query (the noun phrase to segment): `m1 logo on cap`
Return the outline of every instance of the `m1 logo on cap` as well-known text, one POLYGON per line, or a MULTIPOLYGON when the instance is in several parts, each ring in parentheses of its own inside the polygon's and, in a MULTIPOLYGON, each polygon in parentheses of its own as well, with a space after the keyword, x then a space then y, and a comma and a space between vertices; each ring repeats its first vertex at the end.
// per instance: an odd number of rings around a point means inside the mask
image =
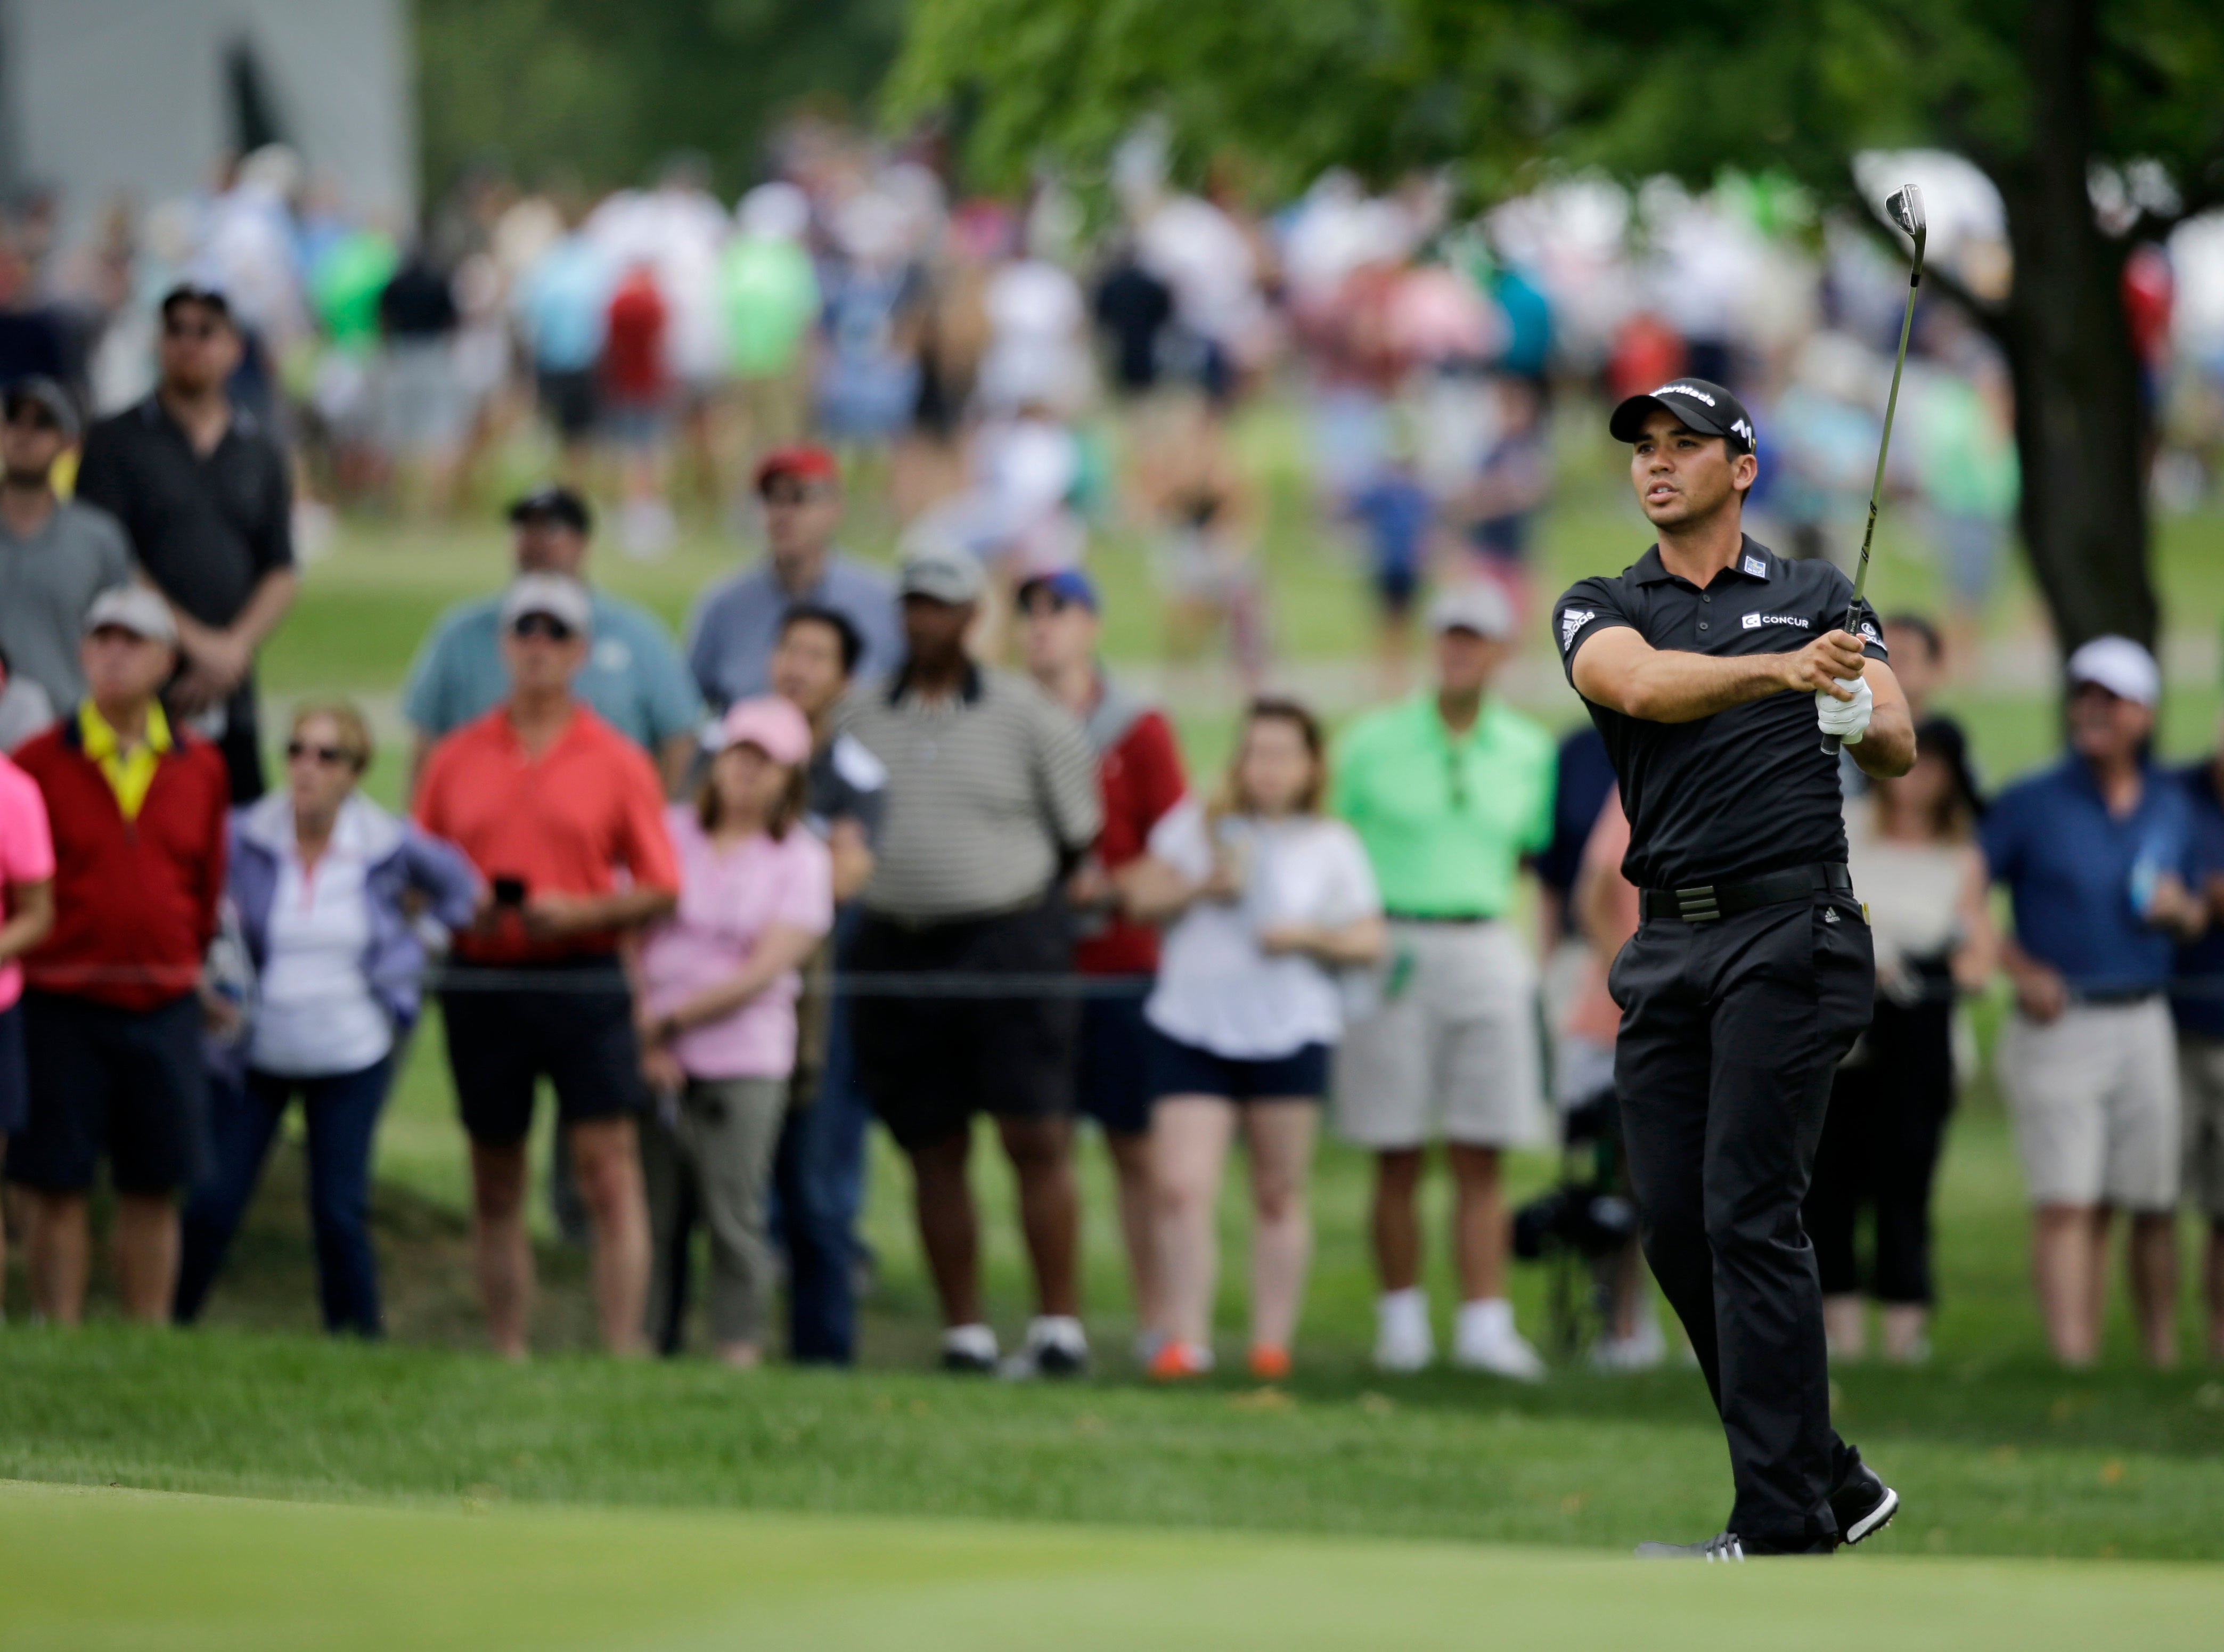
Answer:
POLYGON ((1576 634, 1595 617, 1595 611, 1571 609, 1564 610, 1561 617, 1562 644, 1564 654, 1569 650, 1576 634))

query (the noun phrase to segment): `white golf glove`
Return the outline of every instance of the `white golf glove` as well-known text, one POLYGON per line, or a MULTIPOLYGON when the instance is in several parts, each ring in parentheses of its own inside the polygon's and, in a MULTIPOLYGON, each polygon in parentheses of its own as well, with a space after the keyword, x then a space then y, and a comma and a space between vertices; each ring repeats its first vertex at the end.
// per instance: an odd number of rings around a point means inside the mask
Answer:
POLYGON ((1854 699, 1842 701, 1824 689, 1816 691, 1818 725, 1824 735, 1836 737, 1845 746, 1859 744, 1871 720, 1873 706, 1873 690, 1864 678, 1836 680, 1839 687, 1854 691, 1854 699))

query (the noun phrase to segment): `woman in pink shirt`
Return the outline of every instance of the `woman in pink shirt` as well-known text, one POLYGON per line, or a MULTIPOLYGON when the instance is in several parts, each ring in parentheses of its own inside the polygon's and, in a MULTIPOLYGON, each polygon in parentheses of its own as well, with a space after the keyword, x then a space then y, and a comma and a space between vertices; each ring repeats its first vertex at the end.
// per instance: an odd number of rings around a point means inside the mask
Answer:
MULTIPOLYGON (((38 784, 3 755, 0 755, 0 1164, 4 1164, 8 1136, 22 1129, 28 1118, 28 1095, 22 1009, 22 974, 18 959, 47 936, 54 922, 53 880, 55 866, 47 814, 38 784)), ((5 1282, 5 1224, 0 1222, 0 1282, 5 1282)), ((0 661, 0 680, 4 680, 4 661, 0 661)))
POLYGON ((711 1234, 710 1319, 719 1358, 737 1369, 757 1364, 772 1268, 766 1231, 766 1193, 796 1054, 799 968, 832 924, 831 867, 827 848, 801 824, 811 731, 801 712, 785 700, 768 697, 737 703, 721 723, 709 772, 695 801, 671 808, 667 824, 680 869, 680 895, 674 916, 649 933, 640 954, 639 1016, 644 1075, 657 1098, 656 1117, 641 1137, 654 1245, 648 1332, 675 1351, 684 1313, 682 1265, 693 1217, 698 1215, 711 1234))

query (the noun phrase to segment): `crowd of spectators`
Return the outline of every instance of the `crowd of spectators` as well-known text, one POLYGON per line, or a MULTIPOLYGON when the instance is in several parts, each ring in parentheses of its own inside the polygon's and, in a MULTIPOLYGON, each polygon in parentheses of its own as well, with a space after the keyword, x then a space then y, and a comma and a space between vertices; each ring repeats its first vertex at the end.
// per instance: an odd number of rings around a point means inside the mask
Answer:
MULTIPOLYGON (((528 1138, 544 1080, 559 1126, 550 1180, 560 1224, 590 1246, 600 1328, 612 1351, 685 1348, 699 1229, 716 1356, 847 1364, 854 1358, 870 1123, 907 1163, 948 1369, 1067 1376, 1089 1368, 1075 1129, 1101 1128, 1113 1169, 1141 1370, 1172 1382, 1210 1370, 1219 1211, 1230 1149, 1248 1158, 1253 1241, 1248 1369, 1291 1369, 1312 1248, 1307 1187, 1323 1123, 1374 1158, 1374 1360, 1391 1372, 1435 1361, 1442 1317, 1421 1286, 1425 1167, 1440 1149, 1451 1180, 1451 1360, 1538 1381, 1549 1362, 1515 1325, 1509 1292, 1508 1152, 1582 1128, 1614 1139, 1610 1050, 1617 1016, 1602 976, 1637 921, 1610 771, 1588 731, 1557 748, 1499 691, 1527 620, 1534 521, 1551 495, 1548 415, 1571 377, 1646 383, 1687 367, 1756 384, 1766 462, 1756 529, 1831 555, 1839 510, 1822 458, 1870 449, 1869 337, 1859 248, 1838 248, 1805 281, 1804 316, 1604 308, 1563 195, 1511 203, 1478 226, 1454 224, 1440 190, 1373 195, 1331 176, 1276 218, 1170 183, 1146 132, 1115 167, 1120 231, 1094 250, 1046 187, 1024 209, 947 199, 919 160, 818 126, 792 131, 777 172, 729 212, 686 160, 593 205, 478 178, 402 245, 314 201, 288 156, 254 156, 191 232, 114 256, 180 279, 117 301, 43 368, 0 380, 0 1136, 37 1315, 82 1314, 104 1160, 115 1195, 117 1291, 130 1315, 193 1320, 223 1271, 285 1111, 299 1100, 325 1322, 356 1334, 383 1327, 369 1212, 373 1141, 423 994, 434 991, 467 1143, 477 1280, 493 1345, 521 1358, 532 1344, 528 1138), (269 796, 256 655, 286 618, 306 504, 464 510, 473 465, 528 414, 547 422, 553 478, 507 506, 515 565, 502 588, 445 613, 422 641, 401 705, 408 737, 406 818, 360 791, 371 727, 340 701, 294 707, 269 796), (1388 701, 1333 736, 1271 676, 1259 484, 1230 440, 1228 415, 1271 377, 1298 387, 1323 522, 1346 524, 1376 602, 1388 701), (1123 510, 1149 542, 1176 649, 1223 643, 1251 693, 1224 776, 1187 771, 1165 712, 1098 657, 1105 598, 1086 565, 1091 532, 1123 510), (622 553, 660 554, 688 484, 704 510, 761 526, 764 554, 702 593, 683 637, 590 578, 603 497, 622 553), (1015 1184, 1033 1308, 1008 1353, 984 1298, 970 1158, 985 1113, 1015 1184), (894 577, 843 548, 859 506, 902 524, 894 577), (1093 408, 1118 408, 1128 476, 1109 482, 1093 408)), ((1929 1351, 1930 1200, 1962 1077, 1956 1003, 2006 974, 2017 1005, 1999 1048, 2034 1212, 2036 1277, 2054 1351, 2094 1359, 2113 1217, 2126 1217, 2141 1345, 2158 1364, 2176 1350, 2175 1218, 2182 1192, 2212 1223, 2210 1349, 2224 1358, 2224 763, 2158 769, 2148 756, 2160 677, 2145 650, 2103 638, 2070 660, 2069 752, 1987 801, 1934 682, 1971 644, 2012 503, 2002 377, 1967 332, 1929 320, 1911 412, 1924 500, 1952 576, 1948 619, 1886 626, 1895 666, 1923 725, 1915 770, 1896 782, 1848 784, 1851 855, 1878 935, 1878 1015, 1840 1075, 1807 1218, 1835 1351, 1929 1351)), ((1633 1242, 1602 1252, 1601 1369, 1665 1357, 1633 1242)), ((1653 256, 1696 258, 1701 241, 1665 234, 1653 256)))

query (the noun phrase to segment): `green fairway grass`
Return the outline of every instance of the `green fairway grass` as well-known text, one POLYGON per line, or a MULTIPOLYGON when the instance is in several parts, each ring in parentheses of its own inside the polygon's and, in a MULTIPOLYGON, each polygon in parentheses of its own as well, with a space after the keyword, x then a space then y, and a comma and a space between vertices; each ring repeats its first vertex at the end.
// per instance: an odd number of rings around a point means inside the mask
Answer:
MULTIPOLYGON (((105 1267, 97 1268, 92 1327, 72 1336, 28 1327, 18 1252, 0 1334, 0 1477, 84 1489, 0 1491, 0 1652, 52 1647, 556 1646, 1449 1646, 1547 1630, 1646 1646, 2224 1646, 2219 1574, 2187 1567, 1972 1564, 1973 1555, 2224 1562, 2224 1375, 2139 1369, 2118 1288, 2100 1369, 2066 1376, 2046 1361, 2027 1281, 2023 1186, 2000 1106, 1980 1073, 1955 1119, 1937 1196, 1941 1309, 1928 1368, 1834 1371, 1835 1420, 1907 1496, 1904 1517, 1861 1554, 1829 1568, 1664 1574, 1572 1558, 1719 1529, 1729 1497, 1724 1446, 1694 1369, 1600 1378, 1568 1358, 1540 1389, 1445 1371, 1390 1379, 1368 1368, 1374 1287, 1364 1246, 1368 1161, 1329 1144, 1313 1185, 1318 1254, 1289 1386, 1263 1390, 1234 1377, 1166 1392, 1137 1381, 1108 1164, 1093 1135, 1083 1145, 1087 1308, 1099 1374, 1073 1387, 1018 1387, 927 1376, 937 1331, 900 1162, 877 1142, 865 1229, 878 1263, 862 1313, 862 1371, 726 1373, 699 1359, 625 1368, 594 1358, 584 1257, 553 1243, 535 1197, 543 1284, 530 1368, 487 1359, 471 1276, 465 1161, 434 1013, 413 1042, 380 1133, 374 1209, 393 1341, 372 1349, 317 1338, 296 1118, 198 1333, 149 1335, 116 1327, 105 1267), (93 1494, 111 1486, 287 1500, 287 1507, 93 1494)), ((348 522, 262 663, 274 699, 344 691, 390 714, 407 662, 439 610, 506 577, 505 537, 490 503, 482 522, 436 529, 348 522)), ((1267 565, 1279 657, 1323 679, 1368 649, 1370 611, 1353 551, 1313 512, 1291 408, 1267 402, 1238 433, 1267 484, 1267 565)), ((1558 432, 1570 484, 1542 526, 1537 604, 1577 574, 1622 566, 1645 542, 1607 444, 1576 416, 1558 432)), ((2057 749, 2050 696, 1981 680, 1949 693, 1995 784, 2057 749)), ((2215 634, 2224 611, 2224 515, 2164 522, 2157 556, 2172 632, 2215 634)), ((595 575, 678 624, 697 592, 753 553, 700 522, 667 560, 643 565, 598 550, 595 575)), ((1116 523, 1094 548, 1115 661, 1156 662, 1160 642, 1147 546, 1116 523)), ((990 1311, 1008 1338, 1028 1310, 1008 1174, 985 1137, 976 1161, 990 1311)), ((1938 585, 1904 513, 1887 511, 1873 586, 1886 610, 1930 603, 1938 585)), ((1239 1184, 1224 1200, 1221 1352, 1240 1364, 1248 1223, 1239 1184)), ((2179 681, 2170 691, 2160 746, 2173 757, 2204 749, 2218 706, 2214 686, 2179 681)), ((1577 717, 1539 625, 1519 679, 1521 703, 1557 729, 1577 717)), ((1225 694, 1173 706, 1195 773, 1222 761, 1232 718, 1225 694)), ((1994 653, 2038 646, 2038 607, 2019 571, 1993 606, 1994 653)), ((1513 1289, 1523 1326, 1545 1338, 1545 1275, 1520 1267, 1513 1289)), ((1450 1269, 1434 1244, 1428 1269, 1441 1339, 1450 1328, 1450 1269)), ((1535 1152, 1512 1161, 1516 1198, 1545 1187, 1556 1166, 1535 1152)), ((2198 1304, 2189 1222, 2183 1348, 2193 1357, 2198 1304)), ((866 511, 853 541, 885 558, 893 530, 866 511)), ((395 801, 403 766, 389 745, 370 788, 395 801)), ((1429 1232, 1444 1231, 1444 1188, 1431 1186, 1429 1232)))
POLYGON ((1724 1567, 1654 1565, 1422 1542, 1304 1541, 847 1520, 575 1510, 457 1512, 340 1510, 0 1487, 0 1630, 11 1652, 363 1652, 621 1648, 646 1652, 738 1647, 837 1652, 1121 1652, 1236 1648, 1316 1652, 1390 1646, 1420 1652, 1495 1644, 1648 1648, 1665 1652, 1867 1652, 1880 1644, 1909 1652, 2051 1652, 2119 1645, 2159 1652, 2213 1649, 2224 1611, 2224 1571, 2213 1567, 1842 1559, 1724 1567))

